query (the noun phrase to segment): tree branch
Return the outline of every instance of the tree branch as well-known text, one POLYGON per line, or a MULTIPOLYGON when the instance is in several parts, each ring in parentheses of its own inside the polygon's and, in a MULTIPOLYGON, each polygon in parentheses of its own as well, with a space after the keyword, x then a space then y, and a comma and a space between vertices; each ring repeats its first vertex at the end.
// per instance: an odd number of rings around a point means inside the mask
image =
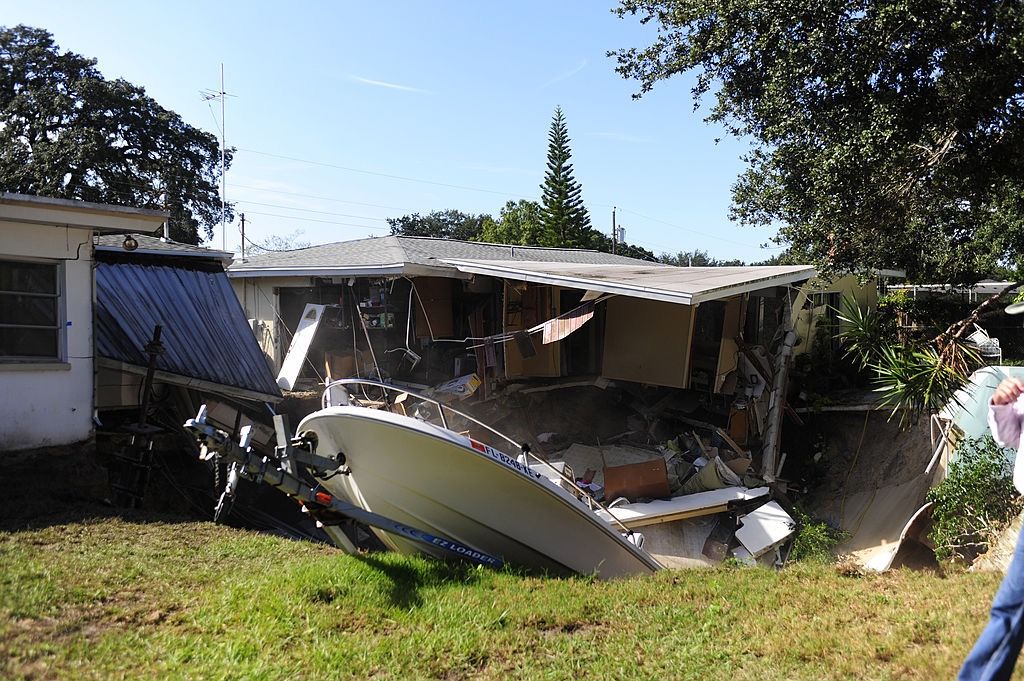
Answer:
POLYGON ((959 340, 968 329, 981 318, 988 308, 992 307, 1003 296, 1022 286, 1024 282, 1017 282, 992 295, 981 303, 965 318, 949 326, 946 330, 935 337, 934 342, 938 348, 946 348, 948 344, 959 340))

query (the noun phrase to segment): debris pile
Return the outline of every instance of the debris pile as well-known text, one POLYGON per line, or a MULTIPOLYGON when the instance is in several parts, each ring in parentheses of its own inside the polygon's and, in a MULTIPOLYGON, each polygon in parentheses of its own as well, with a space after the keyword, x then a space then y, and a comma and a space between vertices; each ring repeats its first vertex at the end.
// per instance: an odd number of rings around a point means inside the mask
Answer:
MULTIPOLYGON (((637 403, 627 423, 630 429, 611 438, 615 443, 590 445, 572 441, 578 438, 550 431, 533 436, 544 449, 548 460, 575 479, 576 485, 607 506, 611 515, 631 529, 641 528, 646 538, 645 548, 664 565, 675 567, 713 565, 731 557, 747 564, 783 565, 798 525, 785 494, 785 481, 769 484, 755 472, 753 451, 739 443, 756 444, 743 428, 724 428, 690 417, 698 411, 698 402, 685 393, 673 392, 650 407, 637 403), (650 443, 652 432, 670 436, 655 444, 650 443)), ((563 396, 559 402, 565 406, 573 397, 563 396)))

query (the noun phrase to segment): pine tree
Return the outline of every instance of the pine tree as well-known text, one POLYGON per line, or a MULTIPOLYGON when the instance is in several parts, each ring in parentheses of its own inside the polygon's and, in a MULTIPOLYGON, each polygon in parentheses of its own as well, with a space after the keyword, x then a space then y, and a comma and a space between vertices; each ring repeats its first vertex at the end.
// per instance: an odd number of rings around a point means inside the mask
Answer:
POLYGON ((592 247, 595 234, 590 222, 589 214, 582 201, 582 188, 573 176, 573 166, 569 161, 571 157, 570 142, 562 109, 557 106, 550 129, 546 176, 541 186, 542 192, 541 222, 543 226, 542 244, 553 247, 586 248, 592 247))

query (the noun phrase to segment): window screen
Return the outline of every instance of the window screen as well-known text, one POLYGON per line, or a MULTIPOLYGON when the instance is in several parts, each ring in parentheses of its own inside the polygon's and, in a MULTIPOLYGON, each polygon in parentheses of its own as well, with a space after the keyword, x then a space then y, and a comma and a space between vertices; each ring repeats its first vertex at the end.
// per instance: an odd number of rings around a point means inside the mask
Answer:
POLYGON ((0 360, 21 359, 61 359, 61 329, 59 264, 0 260, 0 360))

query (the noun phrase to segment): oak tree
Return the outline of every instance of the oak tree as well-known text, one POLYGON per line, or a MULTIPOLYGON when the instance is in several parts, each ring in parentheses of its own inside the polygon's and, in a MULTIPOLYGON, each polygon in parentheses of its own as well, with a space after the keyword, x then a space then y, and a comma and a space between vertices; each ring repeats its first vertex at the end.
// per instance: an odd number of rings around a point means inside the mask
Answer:
MULTIPOLYGON (((97 68, 95 60, 59 48, 48 31, 21 25, 12 28, 0 27, 0 190, 5 191, 136 207, 169 210, 171 237, 182 242, 197 244, 202 236, 212 237, 212 226, 222 218, 219 189, 221 152, 217 137, 187 124, 178 114, 161 106, 140 87, 121 79, 107 80, 97 68)), ((231 152, 226 153, 225 166, 231 162, 231 152)), ((233 219, 229 206, 226 219, 233 219)))
POLYGON ((823 272, 903 267, 913 281, 973 282, 1002 266, 1022 268, 1024 236, 1024 4, 999 0, 823 0, 811 3, 789 0, 622 0, 616 12, 656 26, 658 33, 650 46, 613 51, 619 74, 639 81, 639 97, 676 75, 693 73, 695 104, 713 99, 708 119, 750 143, 745 170, 734 187, 733 217, 753 226, 779 226, 780 241, 808 253, 823 272))
POLYGON ((543 225, 541 219, 541 206, 535 201, 523 199, 517 201, 508 201, 501 209, 497 219, 489 218, 484 221, 479 240, 485 242, 494 243, 524 245, 540 245, 543 232, 543 225))
POLYGON ((477 239, 481 233, 487 215, 473 215, 458 210, 451 209, 440 211, 433 211, 424 216, 417 213, 410 214, 396 218, 387 218, 392 235, 429 237, 462 240, 467 241, 477 239))

